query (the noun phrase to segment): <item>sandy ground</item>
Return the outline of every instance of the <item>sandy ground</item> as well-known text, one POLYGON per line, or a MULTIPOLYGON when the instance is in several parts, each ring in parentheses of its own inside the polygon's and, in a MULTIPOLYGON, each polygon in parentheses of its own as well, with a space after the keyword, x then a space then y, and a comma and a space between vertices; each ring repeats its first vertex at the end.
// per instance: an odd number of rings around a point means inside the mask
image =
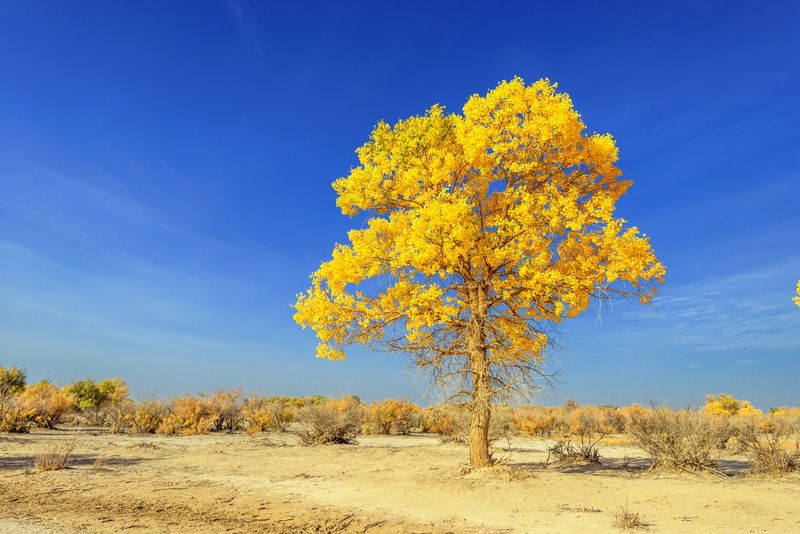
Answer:
POLYGON ((547 441, 517 437, 494 455, 504 461, 499 467, 468 472, 464 469, 468 453, 464 444, 441 444, 436 436, 360 436, 358 445, 301 447, 292 432, 281 434, 181 436, 125 436, 77 427, 20 435, 0 435, 0 533, 69 534, 76 532, 151 532, 442 533, 613 532, 613 513, 627 502, 628 510, 645 515, 649 532, 800 532, 800 478, 767 479, 744 476, 744 458, 728 457, 720 465, 726 476, 662 473, 647 470, 648 464, 640 450, 599 444, 603 466, 545 467, 547 441), (33 456, 48 444, 65 444, 78 438, 69 469, 39 473, 32 471, 33 456))

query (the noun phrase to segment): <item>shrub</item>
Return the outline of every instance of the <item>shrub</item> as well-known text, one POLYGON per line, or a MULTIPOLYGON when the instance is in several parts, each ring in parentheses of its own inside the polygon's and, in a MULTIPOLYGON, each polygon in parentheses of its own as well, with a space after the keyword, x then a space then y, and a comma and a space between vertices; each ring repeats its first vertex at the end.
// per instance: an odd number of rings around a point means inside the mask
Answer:
POLYGON ((740 422, 737 431, 737 452, 747 454, 750 472, 756 474, 779 476, 800 470, 800 445, 797 439, 797 429, 784 421, 778 420, 770 433, 761 433, 757 424, 752 420, 740 422), (795 437, 793 449, 788 445, 793 434, 795 437))
POLYGON ((126 398, 125 400, 110 406, 105 410, 105 420, 109 427, 109 433, 116 433, 143 434, 155 433, 161 428, 168 414, 165 406, 157 400, 150 398, 135 402, 126 398))
POLYGON ((628 423, 628 419, 623 411, 617 408, 610 408, 604 410, 601 415, 600 427, 600 431, 606 434, 620 434, 625 432, 628 423))
POLYGON ((706 396, 706 403, 704 410, 711 415, 732 416, 756 416, 762 414, 761 410, 756 409, 747 401, 740 401, 732 396, 724 393, 722 393, 716 396, 710 395, 706 396))
POLYGON ((39 472, 59 470, 66 467, 70 456, 76 444, 76 440, 62 446, 56 445, 51 445, 45 448, 34 457, 34 464, 39 472))
POLYGON ((244 424, 243 403, 241 397, 241 388, 237 389, 231 389, 228 391, 218 390, 211 394, 200 393, 200 396, 206 404, 207 410, 214 418, 212 426, 212 430, 233 432, 242 429, 244 424))
POLYGON ((107 378, 101 381, 96 385, 100 393, 101 405, 109 404, 113 405, 121 403, 128 399, 129 389, 126 384, 126 381, 119 377, 112 378, 107 378))
POLYGON ((420 408, 415 404, 409 402, 408 397, 401 399, 388 399, 381 402, 374 402, 365 409, 365 419, 363 427, 364 434, 408 434, 414 422, 412 422, 414 415, 420 412, 420 408))
POLYGON ((144 399, 137 403, 128 400, 118 405, 123 414, 123 423, 130 434, 137 434, 156 433, 160 428, 167 416, 167 411, 166 407, 155 399, 144 399))
POLYGON ((455 414, 456 410, 454 406, 437 406, 433 407, 427 407, 421 410, 417 415, 417 425, 422 432, 439 434, 441 436, 449 436, 456 435, 458 431, 455 414))
POLYGON ((316 406, 312 405, 304 408, 300 413, 300 420, 307 427, 299 434, 304 445, 317 444, 336 443, 349 444, 354 443, 362 425, 364 414, 362 405, 352 396, 341 399, 332 399, 322 405, 316 406))
POLYGON ((616 511, 614 512, 612 526, 618 528, 624 529, 645 528, 648 526, 645 517, 641 514, 630 511, 626 499, 626 503, 625 507, 621 507, 616 511))
POLYGON ((129 432, 131 427, 131 420, 135 411, 135 403, 129 399, 125 401, 109 407, 104 412, 104 421, 109 428, 109 432, 113 434, 129 432))
POLYGON ((0 396, 0 432, 15 433, 27 433, 32 423, 32 418, 34 413, 32 409, 24 404, 18 396, 14 395, 7 395, 5 396, 0 396))
POLYGON ((67 392, 74 397, 74 409, 81 410, 85 410, 91 408, 99 407, 103 400, 103 395, 98 386, 93 379, 83 379, 75 382, 68 387, 67 392))
POLYGON ((603 435, 594 441, 590 439, 581 438, 580 445, 574 445, 569 441, 559 441, 554 445, 548 448, 548 458, 546 462, 548 465, 552 456, 555 464, 565 464, 570 465, 580 463, 593 463, 600 464, 600 458, 599 451, 596 447, 597 443, 602 439, 603 435))
MULTIPOLYGON (((467 443, 469 435, 471 416, 467 405, 453 405, 430 407, 422 410, 419 420, 420 431, 438 433, 442 442, 452 442, 467 443)), ((490 420, 488 440, 491 443, 504 436, 510 431, 513 412, 511 408, 501 405, 494 405, 492 409, 490 420)))
POLYGON ((642 448, 652 459, 652 468, 660 468, 701 471, 714 469, 717 464, 721 450, 734 431, 727 420, 708 416, 699 412, 694 412, 687 409, 678 411, 655 406, 650 409, 632 412, 629 430, 638 446, 642 448))
POLYGON ((553 434, 558 433, 566 433, 567 429, 563 421, 555 416, 553 409, 541 406, 523 406, 517 409, 511 421, 511 425, 516 428, 527 434, 536 436, 549 437, 553 434))
POLYGON ((280 432, 285 431, 294 418, 294 412, 289 407, 285 400, 278 398, 277 400, 260 398, 254 395, 244 403, 243 416, 245 421, 248 435, 255 432, 275 431, 280 432))
POLYGON ((0 397, 4 397, 10 395, 14 395, 22 392, 26 386, 26 375, 23 371, 13 366, 6 368, 0 367, 0 397))
POLYGON ((156 431, 159 434, 181 433, 186 435, 199 434, 207 434, 214 428, 220 416, 205 399, 187 394, 183 397, 174 397, 169 415, 164 418, 156 431))
POLYGON ((54 385, 48 382, 44 381, 37 384, 28 386, 21 396, 22 403, 32 412, 31 415, 32 422, 39 427, 52 428, 60 421, 61 417, 69 411, 73 403, 74 398, 64 390, 60 390, 54 385))
POLYGON ((119 377, 105 379, 97 383, 92 379, 79 380, 70 385, 65 391, 73 397, 73 408, 87 417, 89 423, 94 425, 105 424, 105 418, 106 414, 104 408, 122 403, 127 400, 129 391, 124 380, 119 377))
POLYGON ((581 437, 590 436, 600 432, 600 416, 598 408, 594 406, 582 406, 570 411, 566 419, 570 435, 581 437))

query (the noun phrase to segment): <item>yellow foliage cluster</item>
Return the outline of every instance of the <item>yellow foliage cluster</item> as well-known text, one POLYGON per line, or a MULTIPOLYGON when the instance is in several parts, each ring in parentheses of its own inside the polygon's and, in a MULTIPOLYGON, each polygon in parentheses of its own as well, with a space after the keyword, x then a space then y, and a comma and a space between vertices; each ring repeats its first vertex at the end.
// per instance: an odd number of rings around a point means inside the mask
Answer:
POLYGON ((27 432, 30 425, 34 410, 20 401, 19 396, 0 396, 0 432, 18 433, 23 432, 27 432))
MULTIPOLYGON (((443 108, 435 105, 426 113, 389 126, 381 121, 373 131, 369 142, 356 151, 361 165, 333 183, 342 213, 352 216, 364 211, 371 216, 363 229, 349 231, 349 244, 336 245, 331 258, 312 275, 312 287, 297 298, 295 321, 314 330, 321 341, 316 356, 332 359, 344 358, 342 347, 350 343, 385 342, 394 350, 423 349, 442 345, 444 328, 460 329, 469 314, 486 305, 491 325, 484 332, 492 364, 503 366, 539 362, 550 339, 541 329, 530 329, 530 323, 558 323, 586 309, 591 298, 621 293, 638 295, 642 302, 650 302, 656 289, 648 283, 662 280, 666 269, 654 257, 648 238, 613 216, 615 202, 631 184, 621 178, 614 139, 608 134, 588 134, 568 95, 545 79, 528 86, 517 78, 500 84, 484 97, 473 95, 463 107, 463 115, 446 115, 443 108), (401 324, 403 337, 387 339, 388 325, 401 324), (363 281, 387 274, 379 292, 363 281), (473 282, 486 290, 486 300, 475 301, 473 282)), ((416 360, 417 365, 441 365, 440 359, 416 360)))
POLYGON ((726 416, 741 416, 750 417, 762 415, 762 411, 753 407, 749 402, 745 400, 741 401, 728 394, 722 393, 718 395, 708 395, 706 398, 706 403, 704 410, 711 415, 726 416))
POLYGON ((365 419, 363 427, 364 434, 408 434, 413 426, 413 416, 419 413, 420 409, 416 404, 409 402, 408 397, 401 399, 388 399, 381 402, 374 402, 365 408, 365 419))
POLYGON ((795 418, 800 420, 800 408, 796 407, 774 407, 770 410, 770 414, 774 417, 783 418, 795 418))
POLYGON ((548 437, 552 435, 586 437, 599 433, 608 434, 617 434, 624 433, 629 419, 630 406, 625 408, 589 406, 572 407, 568 406, 553 407, 535 406, 522 406, 516 410, 512 422, 512 427, 528 434, 548 437))
POLYGON ((30 410, 30 418, 35 425, 46 428, 53 428, 65 414, 69 413, 75 398, 67 392, 67 388, 59 388, 47 381, 27 387, 20 397, 23 406, 30 410))
POLYGON ((421 409, 418 419, 419 428, 421 432, 434 433, 444 436, 455 436, 460 430, 460 426, 457 420, 458 416, 457 409, 451 406, 437 406, 435 407, 428 407, 421 409))
POLYGON ((12 366, 6 368, 0 367, 0 397, 8 395, 14 395, 20 393, 25 389, 26 381, 26 377, 24 372, 16 367, 12 366))
POLYGON ((518 408, 512 421, 512 427, 530 435, 547 436, 558 433, 562 434, 566 432, 567 428, 566 424, 549 409, 542 406, 525 406, 518 408))
POLYGON ((132 434, 139 434, 154 433, 161 429, 167 414, 163 405, 157 401, 152 399, 146 399, 136 403, 131 402, 127 404, 129 410, 123 413, 118 427, 113 424, 111 426, 111 433, 117 432, 126 431, 132 434))
POLYGON ((250 434, 257 432, 274 431, 284 431, 295 418, 295 412, 292 406, 296 409, 304 404, 291 404, 282 398, 263 399, 253 395, 245 402, 244 409, 244 417, 246 424, 247 433, 250 434))
POLYGON ((363 405, 358 397, 352 394, 341 398, 334 398, 328 399, 318 405, 337 412, 342 413, 350 412, 355 409, 358 410, 363 410, 363 405))
POLYGON ((198 397, 187 394, 183 397, 174 397, 169 415, 164 418, 155 433, 164 434, 181 433, 185 435, 198 434, 206 434, 214 430, 218 431, 223 430, 232 431, 241 429, 243 422, 243 407, 241 389, 232 389, 228 391, 218 390, 212 394, 200 393, 198 397))

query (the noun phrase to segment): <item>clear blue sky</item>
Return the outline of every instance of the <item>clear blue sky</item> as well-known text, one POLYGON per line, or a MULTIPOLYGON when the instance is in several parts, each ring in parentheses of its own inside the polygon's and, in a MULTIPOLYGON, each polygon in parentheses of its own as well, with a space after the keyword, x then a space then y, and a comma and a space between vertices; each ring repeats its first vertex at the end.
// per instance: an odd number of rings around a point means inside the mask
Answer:
POLYGON ((611 132, 619 143, 622 172, 635 183, 616 211, 648 235, 668 274, 653 310, 628 301, 583 316, 562 327, 561 380, 545 403, 559 403, 568 396, 582 403, 681 402, 724 391, 762 407, 800 403, 800 308, 791 303, 800 271, 800 3, 767 2, 610 3, 496 2, 100 2, 20 1, 0 3, 0 364, 24 367, 32 380, 123 376, 136 396, 150 391, 162 396, 238 386, 264 394, 357 394, 366 400, 407 394, 419 402, 426 379, 407 374, 405 358, 355 349, 343 363, 314 359, 316 338, 293 323, 291 304, 353 222, 336 210, 332 181, 348 172, 374 124, 419 114, 436 102, 457 113, 467 98, 518 74, 529 82, 547 76, 570 94, 590 131, 611 132))

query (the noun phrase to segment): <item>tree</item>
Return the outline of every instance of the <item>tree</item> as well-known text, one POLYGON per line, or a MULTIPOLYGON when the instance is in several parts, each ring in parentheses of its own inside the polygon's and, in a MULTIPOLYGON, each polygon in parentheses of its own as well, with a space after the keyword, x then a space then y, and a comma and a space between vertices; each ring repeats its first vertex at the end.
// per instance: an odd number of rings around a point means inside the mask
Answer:
POLYGON ((25 372, 11 365, 7 368, 0 367, 0 397, 8 395, 12 395, 20 393, 26 388, 26 376, 25 372))
POLYGON ((662 282, 665 269, 654 256, 647 238, 634 227, 623 231, 624 220, 612 217, 616 201, 630 186, 616 166, 617 148, 610 134, 588 134, 568 95, 545 79, 528 86, 517 77, 482 96, 473 95, 463 107, 463 115, 446 114, 440 105, 391 127, 380 121, 366 144, 357 150, 360 165, 332 184, 338 194, 337 205, 345 215, 365 217, 362 228, 348 232, 349 244, 337 244, 330 259, 313 272, 311 289, 297 297, 295 320, 304 327, 311 326, 321 340, 316 356, 341 360, 344 347, 353 343, 370 344, 381 349, 408 353, 414 366, 430 371, 433 381, 445 387, 456 385, 451 398, 466 398, 470 408, 470 463, 474 466, 491 465, 487 438, 492 401, 536 388, 555 326, 585 310, 591 301, 633 294, 648 304, 656 293, 654 281, 662 282))
POLYGON ((752 406, 749 401, 745 400, 741 401, 726 393, 722 393, 716 396, 708 394, 706 398, 706 404, 704 408, 706 412, 712 415, 733 416, 741 415, 742 416, 748 416, 761 415, 761 411, 752 406))
POLYGON ((129 392, 126 382, 119 377, 105 379, 97 383, 92 379, 88 378, 83 380, 76 381, 67 388, 66 392, 73 397, 73 405, 76 410, 91 412, 91 421, 94 425, 100 422, 101 409, 108 405, 114 405, 119 404, 126 400, 129 392))

